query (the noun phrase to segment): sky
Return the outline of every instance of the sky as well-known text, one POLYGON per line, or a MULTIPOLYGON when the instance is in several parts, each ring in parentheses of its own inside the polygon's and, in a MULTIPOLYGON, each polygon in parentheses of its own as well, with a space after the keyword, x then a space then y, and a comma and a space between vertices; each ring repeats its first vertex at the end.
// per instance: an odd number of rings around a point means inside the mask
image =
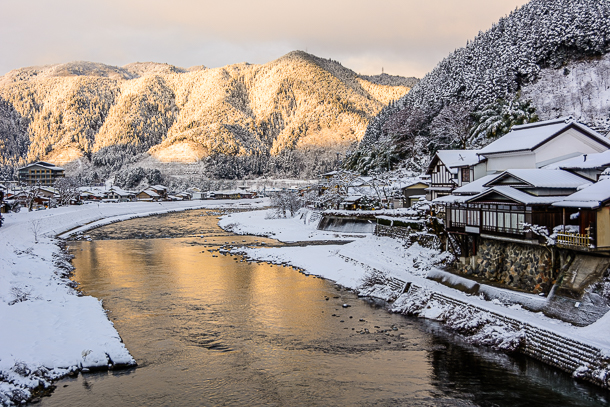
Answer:
POLYGON ((21 67, 62 63, 81 60, 120 66, 133 62, 163 62, 182 67, 201 65, 212 68, 242 62, 261 64, 274 60, 293 50, 302 50, 324 58, 330 58, 361 74, 379 74, 383 71, 395 75, 422 77, 451 52, 490 27, 496 21, 528 1, 523 0, 191 0, 0 0, 0 75, 21 67))

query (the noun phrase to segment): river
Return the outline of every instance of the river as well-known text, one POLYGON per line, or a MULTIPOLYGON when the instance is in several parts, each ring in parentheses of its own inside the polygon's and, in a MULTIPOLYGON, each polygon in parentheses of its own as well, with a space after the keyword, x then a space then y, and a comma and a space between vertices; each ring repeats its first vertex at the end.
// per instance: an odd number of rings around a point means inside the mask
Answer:
POLYGON ((265 238, 237 236, 223 231, 217 226, 217 212, 191 211, 182 213, 126 221, 90 231, 90 240, 69 242, 76 269, 74 277, 84 293, 102 299, 109 316, 138 364, 137 368, 84 374, 57 382, 57 389, 40 403, 44 406, 86 405, 91 406, 243 405, 254 406, 332 405, 417 406, 580 406, 609 405, 609 392, 591 385, 575 382, 569 375, 522 356, 511 356, 471 346, 433 322, 389 313, 381 306, 370 303, 324 279, 307 276, 290 267, 247 262, 240 257, 220 254, 217 249, 226 243, 273 246, 281 243, 265 238))

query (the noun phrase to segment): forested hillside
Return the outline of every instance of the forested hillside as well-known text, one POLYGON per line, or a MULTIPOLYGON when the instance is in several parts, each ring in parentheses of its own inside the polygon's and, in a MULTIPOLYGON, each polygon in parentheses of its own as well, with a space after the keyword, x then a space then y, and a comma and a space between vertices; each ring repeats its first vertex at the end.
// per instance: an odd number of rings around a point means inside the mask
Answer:
POLYGON ((77 162, 79 170, 103 176, 133 167, 143 160, 156 160, 160 162, 201 163, 214 177, 228 177, 273 174, 297 176, 336 166, 337 152, 343 153, 362 139, 368 122, 386 104, 405 95, 416 79, 381 75, 370 77, 361 76, 335 62, 297 51, 264 65, 239 64, 213 69, 200 66, 187 69, 156 63, 136 63, 118 67, 89 62, 76 62, 59 65, 18 69, 0 77, 0 155, 5 171, 26 162, 41 159, 61 164, 77 162))
POLYGON ((610 62, 604 56, 610 48, 610 2, 595 0, 533 0, 499 21, 487 32, 481 33, 464 47, 456 50, 442 61, 400 100, 385 107, 370 123, 359 147, 347 160, 348 167, 366 171, 377 168, 387 168, 388 163, 398 163, 414 170, 421 170, 433 152, 441 148, 474 148, 484 145, 508 131, 512 125, 538 120, 570 115, 604 133, 610 130, 610 96, 608 91, 610 79, 610 62))

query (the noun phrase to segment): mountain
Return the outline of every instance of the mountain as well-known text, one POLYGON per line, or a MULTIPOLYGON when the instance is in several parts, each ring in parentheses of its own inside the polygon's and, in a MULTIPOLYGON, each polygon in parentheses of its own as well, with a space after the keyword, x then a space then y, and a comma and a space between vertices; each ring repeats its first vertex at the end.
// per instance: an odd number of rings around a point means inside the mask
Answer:
POLYGON ((358 148, 346 161, 349 167, 365 171, 386 167, 390 161, 414 170, 421 170, 435 150, 441 148, 474 148, 482 146, 508 131, 510 126, 540 119, 547 119, 569 115, 604 133, 610 132, 610 91, 610 62, 607 55, 610 48, 610 2, 595 0, 533 0, 500 20, 489 30, 481 33, 464 47, 456 50, 443 60, 401 99, 388 105, 370 122, 365 135, 358 148))
POLYGON ((325 157, 336 165, 337 155, 362 139, 368 122, 384 105, 405 95, 416 80, 383 74, 369 77, 359 75, 338 63, 296 50, 265 65, 239 64, 212 69, 201 66, 186 69, 159 63, 134 63, 121 67, 89 62, 73 62, 65 64, 17 69, 0 77, 0 156, 5 167, 39 159, 60 164, 78 162, 78 167, 97 171, 104 175, 142 161, 201 163, 242 160, 267 161, 273 157, 300 153, 301 166, 308 166, 307 156, 317 151, 317 160, 325 157))

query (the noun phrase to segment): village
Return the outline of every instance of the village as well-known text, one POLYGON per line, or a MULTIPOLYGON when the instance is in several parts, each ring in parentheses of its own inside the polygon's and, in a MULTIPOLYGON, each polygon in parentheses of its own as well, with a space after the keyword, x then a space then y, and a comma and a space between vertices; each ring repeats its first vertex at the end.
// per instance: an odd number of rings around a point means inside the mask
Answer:
MULTIPOLYGON (((593 130, 568 117, 519 126, 481 150, 439 150, 421 175, 401 171, 364 175, 339 169, 320 175, 320 179, 292 187, 243 187, 230 190, 206 191, 193 187, 174 192, 164 185, 150 185, 131 192, 110 184, 64 187, 63 168, 41 161, 19 169, 20 179, 2 183, 6 224, 0 231, 13 234, 10 252, 15 265, 25 256, 33 258, 52 282, 57 279, 56 264, 44 264, 44 258, 58 257, 55 236, 83 238, 90 229, 128 219, 190 209, 239 209, 222 216, 219 227, 237 234, 272 237, 282 242, 302 242, 298 247, 270 248, 227 245, 218 252, 256 261, 291 265, 304 272, 327 278, 365 297, 384 301, 392 312, 439 320, 475 343, 510 352, 521 352, 566 371, 576 377, 608 388, 606 354, 610 347, 606 337, 606 314, 610 309, 608 270, 610 259, 610 141, 593 130), (325 242, 325 246, 310 245, 306 242, 325 242)), ((8 284, 11 293, 28 293, 16 299, 30 305, 25 315, 15 314, 16 321, 37 311, 28 297, 46 298, 45 289, 25 274, 8 284)), ((122 344, 112 342, 106 353, 129 367, 135 363, 122 344)), ((31 337, 13 336, 9 342, 16 355, 28 348, 31 337)), ((11 388, 27 388, 29 381, 16 374, 11 388)), ((99 305, 90 305, 98 324, 105 316, 99 305)), ((62 314, 51 296, 46 304, 61 320, 62 314)), ((106 361, 104 357, 77 363, 93 367, 106 361)), ((59 369, 46 376, 50 381, 69 372, 59 369)), ((53 284, 70 284, 65 274, 53 284)), ((107 326, 101 340, 115 331, 107 326)))

